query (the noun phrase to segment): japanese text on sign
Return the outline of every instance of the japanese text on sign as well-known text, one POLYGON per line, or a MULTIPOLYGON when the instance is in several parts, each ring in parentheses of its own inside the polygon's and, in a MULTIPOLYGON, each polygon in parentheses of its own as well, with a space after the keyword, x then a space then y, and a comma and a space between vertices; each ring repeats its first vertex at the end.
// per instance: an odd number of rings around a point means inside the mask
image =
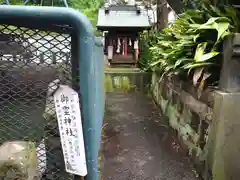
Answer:
POLYGON ((61 141, 64 156, 65 166, 67 172, 81 176, 85 176, 87 173, 86 160, 85 155, 84 142, 82 128, 81 116, 79 102, 78 94, 73 90, 69 87, 62 84, 56 93, 55 92, 54 99, 57 116, 58 122, 61 141))

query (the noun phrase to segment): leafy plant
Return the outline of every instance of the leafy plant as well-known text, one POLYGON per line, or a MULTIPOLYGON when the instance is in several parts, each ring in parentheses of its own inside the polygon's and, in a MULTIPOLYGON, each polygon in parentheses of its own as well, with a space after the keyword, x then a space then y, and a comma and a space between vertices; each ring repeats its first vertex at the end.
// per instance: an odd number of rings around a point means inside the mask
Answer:
MULTIPOLYGON (((191 77, 193 84, 199 87, 200 93, 205 85, 207 79, 211 78, 210 83, 211 83, 217 80, 220 71, 221 61, 222 43, 225 37, 230 34, 239 30, 240 24, 237 11, 233 8, 228 6, 216 7, 206 3, 202 3, 200 7, 199 3, 196 7, 200 8, 196 10, 185 10, 184 13, 180 14, 174 23, 159 33, 153 30, 147 35, 146 33, 142 35, 142 40, 147 41, 143 49, 144 53, 148 52, 147 60, 144 61, 144 68, 153 71, 158 71, 164 73, 171 73, 180 75, 182 77, 191 77)), ((141 64, 144 58, 140 59, 141 64)))
MULTIPOLYGON (((93 25, 95 29, 96 34, 98 33, 96 27, 97 22, 98 10, 104 3, 104 0, 67 0, 68 3, 71 8, 78 10, 84 13, 89 19, 93 25)), ((64 4, 63 0, 31 0, 28 5, 47 6, 55 6, 60 7, 64 6, 64 4)), ((10 4, 15 5, 23 5, 23 1, 21 0, 9 0, 10 4)))

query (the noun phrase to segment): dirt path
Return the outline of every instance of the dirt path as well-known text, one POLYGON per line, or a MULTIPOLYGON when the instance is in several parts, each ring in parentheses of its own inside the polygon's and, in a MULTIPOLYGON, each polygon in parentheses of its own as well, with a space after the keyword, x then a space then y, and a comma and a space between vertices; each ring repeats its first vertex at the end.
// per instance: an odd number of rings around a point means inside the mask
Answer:
POLYGON ((118 93, 120 94, 113 93, 115 94, 107 94, 105 124, 105 132, 102 145, 102 153, 103 157, 102 174, 104 180, 197 180, 196 176, 188 160, 184 155, 179 146, 175 146, 173 136, 168 128, 162 123, 156 121, 161 121, 161 117, 150 99, 141 94, 136 93, 132 94, 118 93))

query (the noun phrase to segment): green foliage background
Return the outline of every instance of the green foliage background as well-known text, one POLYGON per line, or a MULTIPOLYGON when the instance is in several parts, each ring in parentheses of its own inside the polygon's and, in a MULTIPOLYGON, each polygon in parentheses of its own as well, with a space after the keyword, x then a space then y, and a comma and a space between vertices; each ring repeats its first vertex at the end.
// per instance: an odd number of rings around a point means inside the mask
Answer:
POLYGON ((225 37, 235 32, 239 32, 240 26, 239 12, 234 8, 230 6, 215 6, 206 0, 197 3, 197 9, 185 9, 183 13, 179 14, 175 22, 171 24, 161 32, 154 29, 149 32, 145 32, 141 34, 142 44, 140 58, 140 65, 143 69, 164 74, 176 74, 185 80, 190 81, 201 89, 206 85, 217 85, 219 78, 222 61, 222 47, 225 37))
MULTIPOLYGON (((98 34, 97 30, 96 29, 97 19, 98 13, 98 9, 104 4, 104 0, 68 0, 68 3, 69 7, 73 8, 80 11, 86 15, 92 23, 95 29, 96 34, 98 34)), ((28 5, 47 6, 52 6, 63 7, 64 5, 64 1, 62 0, 31 0, 28 5)), ((9 3, 12 5, 23 5, 23 0, 9 0, 9 3)))

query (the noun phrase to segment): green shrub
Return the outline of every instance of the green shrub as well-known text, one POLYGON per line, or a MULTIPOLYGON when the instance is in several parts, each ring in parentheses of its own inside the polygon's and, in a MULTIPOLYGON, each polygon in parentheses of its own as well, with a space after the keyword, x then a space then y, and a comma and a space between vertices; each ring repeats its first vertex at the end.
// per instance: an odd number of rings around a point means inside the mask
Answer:
POLYGON ((202 3, 200 8, 197 10, 186 10, 178 16, 175 22, 161 32, 157 32, 153 29, 149 33, 145 32, 141 34, 142 48, 140 63, 141 67, 150 71, 157 71, 163 73, 170 73, 177 74, 183 78, 188 78, 190 77, 194 85, 198 85, 199 88, 203 88, 206 80, 208 79, 208 83, 213 83, 218 80, 221 66, 222 54, 222 47, 223 41, 226 36, 239 30, 240 24, 237 11, 230 6, 216 7, 206 3, 202 3))

